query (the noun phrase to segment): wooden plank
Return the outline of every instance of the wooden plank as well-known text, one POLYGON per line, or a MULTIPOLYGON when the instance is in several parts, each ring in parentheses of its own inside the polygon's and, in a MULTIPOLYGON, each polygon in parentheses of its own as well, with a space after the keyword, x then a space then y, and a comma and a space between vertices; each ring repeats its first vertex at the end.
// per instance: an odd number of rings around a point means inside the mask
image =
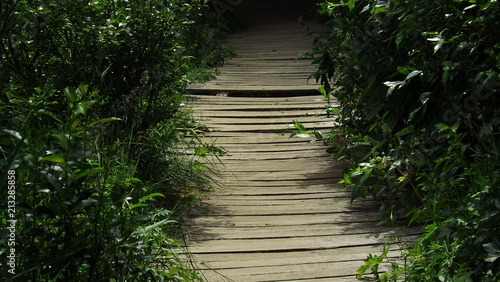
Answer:
POLYGON ((274 103, 279 102, 294 103, 298 103, 312 101, 316 101, 318 102, 324 100, 323 96, 319 95, 317 92, 316 95, 305 95, 290 97, 284 97, 262 96, 252 97, 226 96, 206 95, 202 95, 188 94, 185 96, 190 102, 192 101, 196 102, 197 101, 206 102, 210 101, 210 103, 216 101, 214 102, 233 101, 246 102, 251 104, 254 103, 274 103))
MULTIPOLYGON (((326 281, 356 281, 356 276, 353 274, 360 266, 359 262, 353 261, 346 261, 342 262, 318 263, 277 266, 236 269, 225 269, 224 272, 227 276, 232 277, 236 281, 294 281, 315 279, 326 279, 326 281)), ((224 281, 222 280, 212 280, 215 279, 221 279, 210 275, 209 281, 224 281)), ((389 267, 384 265, 381 269, 386 269, 389 267)))
POLYGON ((300 110, 303 111, 312 110, 316 110, 327 105, 321 104, 310 104, 282 105, 278 104, 270 105, 262 105, 264 104, 256 105, 216 105, 212 104, 208 105, 207 104, 198 106, 196 110, 207 111, 238 111, 242 110, 247 111, 290 111, 300 110))
MULTIPOLYGON (((272 252, 262 253, 238 253, 216 254, 203 254, 204 261, 206 262, 215 269, 220 269, 225 267, 228 261, 229 262, 235 261, 235 267, 242 268, 266 266, 274 266, 283 265, 284 262, 295 264, 306 263, 319 263, 327 261, 333 261, 333 258, 338 257, 344 257, 344 259, 352 260, 359 258, 361 260, 366 258, 368 252, 375 254, 380 252, 383 250, 377 245, 367 246, 347 248, 325 249, 321 250, 309 251, 272 252)), ((392 251, 397 251, 397 248, 393 248, 392 251)))
MULTIPOLYGON (((214 208, 193 210, 192 215, 229 216, 229 215, 236 216, 286 215, 309 214, 324 214, 343 213, 353 211, 357 211, 359 207, 353 207, 348 201, 341 204, 337 203, 338 199, 307 199, 287 201, 285 200, 274 200, 270 199, 264 202, 247 200, 239 202, 238 201, 218 199, 210 201, 214 208)), ((372 202, 365 203, 365 208, 377 211, 378 205, 372 202)))
MULTIPOLYGON (((246 151, 249 149, 253 151, 259 149, 263 151, 276 152, 284 151, 305 150, 325 150, 329 147, 320 142, 290 142, 292 143, 284 142, 277 143, 269 143, 252 146, 252 144, 224 144, 224 148, 231 152, 235 152, 246 151)), ((296 141, 297 139, 286 136, 281 136, 283 140, 287 140, 296 141)))
POLYGON ((242 105, 254 105, 252 104, 259 105, 266 104, 270 105, 277 104, 314 104, 320 107, 326 105, 326 103, 323 99, 315 98, 316 96, 311 95, 312 98, 305 100, 297 100, 275 99, 270 99, 262 97, 253 97, 253 100, 234 99, 234 97, 228 96, 215 96, 205 95, 211 97, 217 97, 212 99, 195 100, 191 100, 190 104, 194 105, 198 105, 210 101, 210 104, 220 104, 229 105, 233 104, 242 105), (218 97, 223 97, 222 99, 218 97))
POLYGON ((313 110, 305 110, 283 111, 267 111, 263 112, 251 111, 219 111, 201 110, 197 111, 195 116, 199 118, 204 118, 211 117, 209 118, 227 117, 225 118, 234 117, 239 118, 258 117, 262 117, 273 118, 277 117, 282 118, 286 117, 295 118, 305 117, 312 116, 326 116, 326 111, 323 109, 317 109, 313 110))
POLYGON ((207 93, 207 92, 211 93, 228 92, 236 93, 241 92, 254 92, 259 91, 268 92, 300 92, 307 93, 309 92, 316 93, 318 86, 316 85, 305 85, 297 83, 285 85, 263 85, 265 86, 255 84, 251 85, 237 85, 229 83, 226 85, 213 83, 215 84, 193 85, 190 86, 190 91, 198 93, 202 92, 207 93), (289 89, 291 88, 295 89, 293 91, 289 89))
POLYGON ((345 213, 317 214, 297 215, 273 215, 251 216, 238 216, 233 218, 230 216, 217 216, 195 217, 189 220, 190 222, 189 226, 208 227, 222 226, 243 227, 257 227, 280 226, 300 226, 298 225, 308 226, 320 224, 331 224, 364 222, 367 223, 375 223, 384 216, 384 212, 375 212, 371 211, 367 212, 361 211, 355 211, 357 212, 345 213))
MULTIPOLYGON (((241 172, 251 173, 262 172, 286 172, 302 170, 303 171, 308 168, 303 168, 303 160, 291 159, 292 160, 286 159, 288 160, 278 160, 271 163, 265 161, 261 161, 256 163, 252 162, 251 164, 244 165, 240 162, 230 162, 226 159, 223 164, 216 164, 217 168, 222 171, 226 171, 230 173, 241 172)), ((332 168, 333 164, 328 158, 326 161, 313 166, 307 166, 315 171, 323 169, 328 169, 333 175, 333 173, 337 174, 342 173, 343 169, 336 169, 332 168)), ((282 151, 285 153, 287 151, 282 151)), ((251 153, 251 150, 248 152, 251 153)))
MULTIPOLYGON (((212 199, 208 202, 210 206, 223 204, 227 206, 240 206, 259 205, 266 206, 278 204, 279 205, 302 205, 308 202, 307 200, 320 200, 329 204, 333 201, 338 201, 339 195, 340 193, 329 191, 320 191, 314 190, 310 192, 307 190, 300 193, 274 194, 268 195, 263 195, 259 194, 255 195, 234 195, 226 193, 212 195, 212 199)), ((344 205, 351 205, 353 204, 346 201, 344 205)), ((340 194, 345 198, 350 198, 345 194, 340 194)), ((369 199, 368 203, 372 204, 374 202, 369 199)))
MULTIPOLYGON (((231 227, 206 227, 202 229, 193 229, 189 234, 190 237, 196 237, 197 241, 210 240, 217 240, 224 241, 227 239, 239 240, 238 239, 256 239, 264 240, 268 238, 295 238, 317 236, 332 236, 352 234, 357 234, 361 236, 363 234, 370 234, 394 231, 394 234, 403 238, 419 234, 419 229, 396 228, 387 226, 383 227, 377 226, 375 228, 362 223, 340 223, 335 225, 321 225, 321 224, 304 227, 305 226, 274 226, 262 228, 252 227, 241 228, 231 227)), ((221 260, 226 256, 230 256, 231 252, 227 254, 223 254, 217 259, 221 260)), ((319 248, 317 251, 321 251, 319 248)), ((342 259, 341 257, 336 259, 342 259)))
MULTIPOLYGON (((232 124, 211 124, 211 130, 220 130, 228 132, 263 132, 290 133, 297 128, 292 124, 270 124, 252 125, 248 125, 244 127, 238 125, 232 124)), ((302 123, 302 125, 310 131, 314 130, 331 129, 335 124, 333 121, 329 122, 302 123)))
POLYGON ((317 250, 326 249, 330 249, 365 246, 382 245, 386 243, 386 238, 393 236, 395 232, 386 232, 375 234, 350 234, 346 235, 338 234, 334 236, 318 236, 294 238, 266 238, 265 240, 259 239, 238 239, 210 240, 199 242, 192 242, 190 245, 190 250, 192 254, 203 253, 245 253, 268 252, 291 251, 317 250))
MULTIPOLYGON (((234 153, 224 157, 224 160, 243 160, 247 161, 260 160, 295 160, 300 159, 306 161, 323 161, 318 158, 325 156, 325 152, 318 152, 317 150, 313 150, 306 154, 299 153, 295 154, 271 153, 264 153, 260 154, 257 152, 253 153, 234 153)), ((327 158, 329 157, 324 157, 327 158)))

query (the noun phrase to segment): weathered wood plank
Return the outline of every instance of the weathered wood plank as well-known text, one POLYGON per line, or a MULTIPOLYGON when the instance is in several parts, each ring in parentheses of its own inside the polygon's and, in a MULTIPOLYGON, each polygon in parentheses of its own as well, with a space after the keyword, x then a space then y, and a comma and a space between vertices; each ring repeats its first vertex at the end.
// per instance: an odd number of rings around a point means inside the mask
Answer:
POLYGON ((259 239, 232 239, 199 241, 190 243, 190 251, 194 254, 207 252, 212 253, 216 252, 219 253, 232 253, 236 252, 241 253, 270 252, 287 251, 314 250, 329 249, 364 246, 381 245, 386 244, 386 238, 395 235, 394 231, 375 234, 350 234, 346 235, 338 234, 334 236, 319 236, 287 238, 266 238, 265 240, 259 239))
MULTIPOLYGON (((298 281, 300 280, 315 281, 310 279, 326 279, 323 281, 357 281, 355 275, 349 270, 360 268, 356 261, 345 261, 341 262, 321 263, 302 264, 278 266, 247 268, 224 269, 224 273, 235 280, 232 281, 298 281)), ((223 281, 220 276, 206 273, 209 281, 223 281)), ((388 268, 386 265, 381 267, 381 271, 388 268)), ((261 257, 265 258, 265 254, 261 257)))
POLYGON ((339 213, 322 214, 292 215, 273 215, 251 216, 220 216, 194 217, 188 221, 190 221, 190 226, 207 227, 223 226, 242 227, 257 227, 280 226, 296 226, 300 225, 307 226, 321 224, 337 224, 345 222, 350 223, 362 222, 369 223, 375 223, 381 219, 385 214, 381 212, 365 211, 356 210, 354 211, 339 213))
POLYGON ((197 111, 238 111, 242 110, 247 111, 285 111, 292 110, 290 111, 300 110, 304 111, 305 110, 316 110, 327 105, 314 103, 312 104, 274 104, 266 105, 262 104, 256 105, 226 105, 206 104, 197 106, 197 111))
POLYGON ((295 117, 320 116, 326 116, 326 112, 320 108, 315 110, 306 110, 284 111, 268 111, 264 112, 248 111, 219 111, 203 110, 197 111, 195 116, 200 117, 198 118, 209 117, 213 118, 220 117, 228 117, 245 118, 252 117, 266 117, 270 118, 279 117, 279 118, 286 117, 295 117))
POLYGON ((320 97, 318 92, 316 95, 303 95, 291 97, 275 97, 269 96, 245 97, 222 96, 210 95, 201 95, 187 94, 186 97, 190 102, 194 102, 195 105, 197 101, 198 102, 202 103, 213 102, 222 102, 226 101, 230 102, 241 103, 257 104, 262 103, 264 104, 269 103, 294 103, 311 102, 318 103, 325 100, 321 95, 320 97))
MULTIPOLYGON (((332 236, 352 234, 356 234, 360 235, 365 234, 372 235, 381 232, 387 231, 388 227, 376 227, 368 226, 364 223, 347 223, 343 222, 335 225, 320 225, 322 224, 307 226, 274 226, 262 228, 263 227, 247 227, 243 228, 231 227, 206 227, 200 230, 194 229, 188 235, 195 238, 199 241, 208 240, 218 240, 223 241, 227 239, 259 239, 263 240, 269 238, 295 238, 317 236, 332 236)), ((409 229, 400 227, 394 231, 397 235, 402 237, 409 236, 413 236, 420 233, 418 229, 409 229)), ((343 258, 328 258, 341 260, 343 258)), ((355 249, 358 247, 352 247, 355 249)), ((222 259, 223 257, 217 259, 222 259)))
MULTIPOLYGON (((284 190, 286 187, 271 189, 267 187, 257 191, 254 191, 253 189, 246 191, 242 189, 230 188, 221 188, 222 191, 217 191, 212 194, 205 204, 211 206, 210 200, 217 199, 235 199, 235 201, 243 200, 250 201, 267 201, 271 199, 293 200, 310 199, 320 199, 324 197, 328 197, 339 201, 350 202, 350 192, 345 191, 337 192, 330 192, 326 189, 315 188, 310 190, 303 191, 298 188, 291 187, 288 195, 284 190)), ((352 204, 357 205, 358 201, 373 201, 370 199, 359 199, 352 204)))
MULTIPOLYGON (((191 215, 229 216, 276 215, 318 214, 331 214, 336 212, 341 213, 355 211, 360 207, 354 207, 349 204, 339 204, 332 200, 316 200, 318 199, 311 200, 301 199, 303 200, 283 201, 285 200, 278 201, 270 199, 267 201, 253 201, 249 200, 239 203, 236 201, 231 201, 218 200, 210 201, 214 208, 206 209, 194 210, 191 215)), ((364 208, 373 209, 377 207, 375 203, 371 202, 365 204, 364 208)))

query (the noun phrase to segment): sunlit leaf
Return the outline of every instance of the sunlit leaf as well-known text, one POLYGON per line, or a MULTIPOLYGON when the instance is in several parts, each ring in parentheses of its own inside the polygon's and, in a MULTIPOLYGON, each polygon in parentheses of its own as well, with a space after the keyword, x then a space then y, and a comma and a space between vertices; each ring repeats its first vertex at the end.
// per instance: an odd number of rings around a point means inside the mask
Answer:
POLYGON ((434 47, 434 54, 440 49, 445 42, 445 39, 444 38, 440 38, 438 42, 434 47))
POLYGON ((154 228, 160 227, 166 224, 173 223, 177 222, 175 220, 165 219, 163 220, 158 222, 151 225, 145 227, 144 230, 146 232, 150 231, 152 229, 156 229, 154 228))
POLYGON ((12 130, 4 129, 3 131, 9 134, 15 138, 19 140, 23 139, 22 138, 21 134, 19 132, 12 130))
POLYGON ((55 162, 61 164, 65 164, 65 159, 63 157, 56 155, 49 155, 51 156, 44 157, 40 160, 42 161, 46 161, 55 162))
POLYGON ((99 203, 99 201, 95 199, 84 199, 86 200, 82 200, 81 203, 83 207, 87 207, 93 205, 95 205, 99 203))
POLYGON ((57 177, 50 173, 46 171, 45 171, 40 172, 44 175, 53 188, 55 188, 57 192, 58 192, 60 196, 62 193, 63 184, 57 177))
POLYGON ((139 199, 139 202, 143 203, 154 199, 156 197, 166 197, 163 194, 159 193, 153 193, 151 194, 150 194, 146 196, 139 199))
POLYGON ((407 75, 408 76, 404 79, 407 81, 418 75, 422 74, 422 71, 418 70, 415 70, 413 71, 407 75))

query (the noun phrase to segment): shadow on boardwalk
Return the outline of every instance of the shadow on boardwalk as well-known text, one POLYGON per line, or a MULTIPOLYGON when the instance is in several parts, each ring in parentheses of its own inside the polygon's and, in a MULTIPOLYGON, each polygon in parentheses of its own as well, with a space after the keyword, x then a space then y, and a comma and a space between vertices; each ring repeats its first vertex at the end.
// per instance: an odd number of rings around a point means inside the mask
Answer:
MULTIPOLYGON (((343 168, 328 156, 323 145, 318 142, 310 143, 312 137, 288 138, 290 128, 295 120, 320 131, 328 131, 333 125, 333 120, 326 116, 324 109, 326 103, 316 90, 319 85, 310 83, 307 78, 314 69, 310 60, 296 60, 297 52, 311 50, 313 37, 304 37, 305 31, 295 17, 304 13, 306 20, 314 9, 313 1, 255 1, 245 0, 234 13, 249 22, 249 29, 232 35, 227 42, 239 55, 229 61, 220 70, 221 75, 215 80, 204 84, 190 86, 194 99, 191 105, 196 116, 212 130, 209 136, 230 153, 221 159, 225 164, 218 167, 224 177, 220 188, 213 192, 186 218, 185 230, 189 235, 189 248, 207 281, 291 281, 300 280, 355 281, 355 273, 369 253, 379 253, 386 239, 399 233, 411 235, 411 230, 377 226, 383 215, 372 200, 359 200, 351 204, 350 194, 336 184, 342 176, 343 168), (279 93, 278 97, 244 97, 249 93, 279 93)), ((310 26, 321 27, 311 18, 310 26)), ((392 255, 398 255, 397 247, 392 255)))
POLYGON ((207 199, 187 217, 186 228, 190 238, 190 249, 208 281, 219 281, 223 278, 214 271, 237 281, 271 281, 309 279, 354 280, 356 271, 369 253, 379 253, 387 238, 396 234, 393 227, 377 227, 382 215, 373 201, 361 200, 351 204, 349 192, 343 190, 336 184, 342 175, 343 168, 328 156, 323 145, 318 142, 309 143, 310 138, 289 138, 287 134, 280 134, 292 120, 298 120, 321 129, 331 127, 331 122, 322 111, 324 104, 322 97, 309 95, 292 97, 262 98, 199 96, 193 105, 196 114, 205 118, 202 122, 215 129, 210 135, 230 153, 222 159, 225 165, 219 168, 224 177, 220 189, 208 195, 207 199), (259 129, 265 126, 277 129, 265 131, 259 129))

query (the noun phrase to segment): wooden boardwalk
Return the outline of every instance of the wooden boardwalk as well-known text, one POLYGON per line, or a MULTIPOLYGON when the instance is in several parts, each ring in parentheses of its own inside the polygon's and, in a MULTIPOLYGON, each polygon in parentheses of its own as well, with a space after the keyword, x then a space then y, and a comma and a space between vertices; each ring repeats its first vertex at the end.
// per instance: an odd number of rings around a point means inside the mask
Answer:
POLYGON ((309 279, 331 281, 354 281, 356 272, 369 253, 379 254, 386 239, 397 233, 393 227, 382 227, 376 226, 382 216, 374 202, 369 200, 350 202, 350 193, 341 189, 337 184, 342 174, 342 167, 328 156, 323 145, 318 142, 309 143, 312 137, 290 137, 288 132, 293 120, 301 121, 310 128, 324 130, 331 127, 333 121, 324 114, 324 102, 321 96, 304 96, 273 98, 256 98, 205 96, 194 96, 193 107, 197 116, 214 131, 209 135, 228 151, 228 155, 222 158, 224 165, 218 166, 224 177, 219 188, 214 192, 209 193, 207 200, 193 210, 187 219, 185 227, 189 235, 189 247, 207 281, 289 281, 309 279))
POLYGON ((314 70, 311 59, 298 59, 298 52, 311 51, 314 36, 308 34, 320 30, 320 24, 313 22, 308 22, 306 27, 297 22, 277 22, 255 24, 249 29, 231 35, 226 44, 232 47, 236 53, 236 57, 228 59, 224 66, 219 69, 220 75, 214 80, 204 83, 190 85, 190 91, 196 93, 203 93, 214 94, 223 92, 232 93, 248 93, 263 92, 267 93, 297 91, 305 93, 315 92, 319 86, 314 79, 307 79, 314 70))
MULTIPOLYGON (((208 193, 207 198, 186 217, 185 227, 191 252, 199 270, 209 282, 216 281, 356 281, 355 274, 369 253, 379 254, 388 237, 398 234, 411 234, 410 230, 376 226, 383 215, 372 200, 358 200, 351 204, 350 193, 341 189, 337 183, 342 175, 343 167, 330 158, 320 142, 310 143, 311 136, 289 137, 293 121, 300 121, 310 129, 327 131, 333 126, 333 119, 326 116, 323 96, 311 93, 318 87, 306 80, 313 68, 310 61, 296 61, 296 52, 310 50, 312 38, 304 37, 305 31, 297 22, 274 22, 270 24, 261 24, 231 37, 229 43, 239 55, 222 68, 217 80, 201 85, 191 85, 193 101, 190 102, 196 116, 211 129, 209 138, 228 151, 228 155, 222 158, 223 164, 217 166, 223 177, 216 191, 208 193), (246 93, 257 94, 278 92, 280 97, 240 97, 246 93), (200 95, 220 93, 220 95, 200 95)), ((399 255, 395 249, 393 256, 399 255)))

